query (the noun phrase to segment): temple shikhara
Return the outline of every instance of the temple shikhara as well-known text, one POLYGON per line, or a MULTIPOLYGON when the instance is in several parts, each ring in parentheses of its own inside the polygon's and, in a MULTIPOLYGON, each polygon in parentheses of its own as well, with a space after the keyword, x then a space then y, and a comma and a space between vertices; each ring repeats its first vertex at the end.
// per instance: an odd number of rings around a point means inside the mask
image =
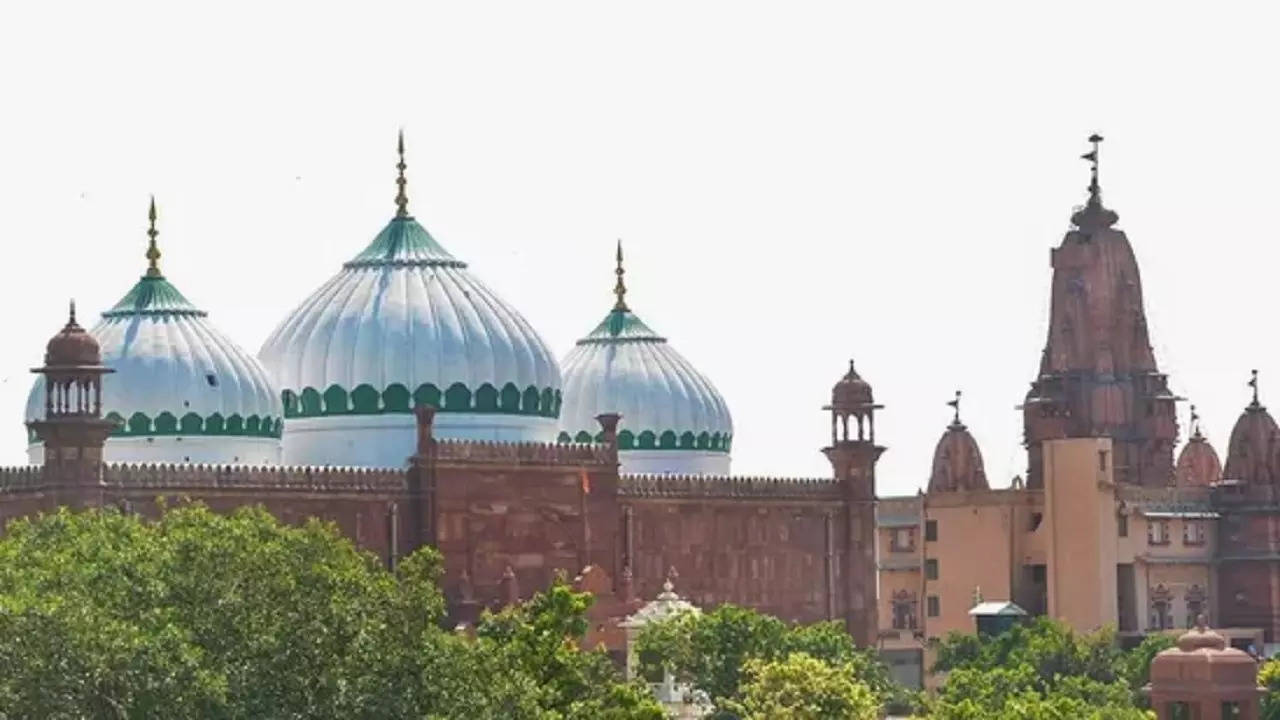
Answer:
POLYGON ((369 243, 286 315, 256 355, 236 344, 163 273, 155 203, 150 208, 143 275, 86 330, 72 307, 67 324, 49 341, 25 410, 30 466, 0 470, 0 522, 63 505, 156 514, 162 499, 193 498, 219 510, 260 503, 286 522, 325 518, 389 565, 425 544, 439 548, 445 560, 444 592, 457 623, 532 594, 563 572, 596 593, 594 633, 616 647, 624 619, 677 584, 683 601, 703 608, 730 601, 796 621, 841 620, 859 643, 880 648, 904 683, 923 684, 934 641, 952 630, 973 631, 975 612, 1050 614, 1083 629, 1114 625, 1124 638, 1191 626, 1202 614, 1230 644, 1280 643, 1280 429, 1260 401, 1258 379, 1220 460, 1192 412, 1188 438, 1179 450, 1178 398, 1153 353, 1135 250, 1103 199, 1095 134, 1087 196, 1051 257, 1053 272, 1048 337, 1021 404, 1028 461, 1025 478, 993 489, 956 394, 921 493, 906 498, 876 496, 878 399, 852 363, 833 357, 833 392, 813 405, 830 416, 831 436, 813 438, 833 467, 825 478, 738 477, 729 471, 734 432, 729 401, 627 302, 627 282, 657 282, 625 275, 622 245, 616 249, 613 298, 601 297, 602 320, 559 359, 526 320, 410 214, 404 145, 401 138, 394 215, 369 243))

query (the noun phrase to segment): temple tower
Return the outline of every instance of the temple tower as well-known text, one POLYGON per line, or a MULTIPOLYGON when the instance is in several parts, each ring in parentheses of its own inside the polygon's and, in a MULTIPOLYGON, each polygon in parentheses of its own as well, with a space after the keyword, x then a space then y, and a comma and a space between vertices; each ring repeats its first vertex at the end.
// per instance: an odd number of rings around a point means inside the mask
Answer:
POLYGON ((875 444, 874 411, 883 407, 874 403, 871 386, 859 376, 851 360, 848 372, 833 388, 831 404, 823 408, 831 413, 832 429, 831 445, 822 450, 833 466, 834 477, 841 485, 844 498, 845 534, 841 541, 841 565, 838 579, 844 592, 846 627, 856 643, 863 647, 873 646, 878 637, 876 600, 877 574, 875 551, 875 464, 885 448, 875 444))
MULTIPOLYGON (((26 423, 44 445, 43 471, 47 482, 57 488, 96 487, 101 484, 103 446, 116 423, 102 418, 102 376, 113 371, 102 365, 99 343, 76 322, 75 303, 71 302, 68 323, 47 344, 44 365, 31 371, 44 376, 45 400, 43 417, 26 423)), ((86 497, 81 501, 93 503, 86 497)))
POLYGON ((1092 163, 1088 202, 1071 216, 1072 227, 1052 254, 1053 274, 1049 330, 1038 373, 1023 405, 1025 437, 1029 457, 1028 488, 1043 487, 1042 444, 1049 439, 1112 437, 1116 480, 1146 486, 1166 486, 1173 482, 1173 450, 1178 434, 1174 396, 1168 389, 1167 376, 1158 371, 1149 337, 1136 258, 1125 233, 1113 227, 1119 216, 1103 206, 1098 178, 1098 135, 1093 135, 1093 150, 1082 157, 1092 163))

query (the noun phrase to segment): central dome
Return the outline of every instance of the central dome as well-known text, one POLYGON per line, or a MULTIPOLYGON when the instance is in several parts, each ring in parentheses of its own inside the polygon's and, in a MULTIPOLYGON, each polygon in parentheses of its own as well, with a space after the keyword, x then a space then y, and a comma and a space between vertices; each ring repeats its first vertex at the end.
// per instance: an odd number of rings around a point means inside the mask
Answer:
POLYGON ((559 368, 551 352, 523 316, 470 273, 466 264, 452 256, 407 212, 402 173, 398 213, 363 251, 291 313, 266 341, 259 355, 281 388, 285 409, 284 455, 286 463, 401 467, 414 449, 414 405, 425 404, 440 408, 434 425, 437 437, 484 440, 551 442, 554 438, 561 400, 559 368))

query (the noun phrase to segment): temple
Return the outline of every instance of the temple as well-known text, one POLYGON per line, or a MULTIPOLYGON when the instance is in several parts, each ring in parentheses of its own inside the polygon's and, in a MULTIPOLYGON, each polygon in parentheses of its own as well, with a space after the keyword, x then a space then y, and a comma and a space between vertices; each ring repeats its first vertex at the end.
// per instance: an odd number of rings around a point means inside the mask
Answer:
POLYGON ((592 636, 619 651, 624 621, 678 577, 683 599, 703 609, 731 601, 795 621, 839 620, 859 644, 878 647, 904 683, 925 685, 934 642, 950 631, 973 631, 980 608, 1057 617, 1082 630, 1114 625, 1125 642, 1191 625, 1203 614, 1228 644, 1275 648, 1280 639, 1280 428, 1262 403, 1258 375, 1221 460, 1191 407, 1189 437, 1176 456, 1178 401, 1152 350, 1135 249, 1102 199, 1097 135, 1090 138, 1088 195, 1051 258, 1053 272, 1047 342, 1023 403, 1027 476, 1000 483, 989 476, 957 390, 917 495, 884 498, 877 493, 876 466, 885 448, 876 437, 877 395, 852 362, 815 407, 830 416, 830 436, 813 438, 832 466, 824 477, 746 477, 730 473, 734 431, 729 399, 627 300, 627 278, 620 241, 612 257, 612 298, 600 290, 603 319, 559 359, 529 321, 411 215, 403 136, 399 140, 394 213, 378 233, 284 317, 256 355, 238 346, 161 271, 157 207, 148 207, 144 274, 87 330, 71 315, 46 347, 25 413, 30 465, 0 470, 0 522, 61 506, 110 507, 152 516, 165 498, 192 498, 219 510, 260 503, 287 523, 322 517, 391 566, 418 548, 432 545, 443 553, 449 613, 460 624, 537 592, 563 572, 597 595, 592 636))

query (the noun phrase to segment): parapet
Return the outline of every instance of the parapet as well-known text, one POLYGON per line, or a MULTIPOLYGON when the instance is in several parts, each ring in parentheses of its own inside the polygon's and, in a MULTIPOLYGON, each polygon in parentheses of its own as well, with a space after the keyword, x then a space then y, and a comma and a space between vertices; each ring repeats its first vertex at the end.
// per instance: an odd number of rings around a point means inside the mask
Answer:
POLYGON ((104 467, 103 480, 107 487, 122 489, 237 489, 311 491, 320 492, 403 492, 407 489, 406 472, 400 469, 315 466, 260 466, 184 464, 112 464, 104 467))
POLYGON ((0 493, 18 492, 39 489, 44 485, 42 467, 32 465, 4 468, 0 468, 0 493))
POLYGON ((565 466, 602 465, 616 467, 617 459, 611 446, 604 444, 570 443, 513 443, 489 441, 449 440, 437 440, 435 444, 436 462, 449 463, 455 462, 522 465, 565 466))
POLYGON ((839 482, 830 478, 794 478, 682 475, 626 475, 621 477, 618 491, 620 496, 636 498, 656 497, 671 498, 775 499, 838 500, 842 498, 839 482))

